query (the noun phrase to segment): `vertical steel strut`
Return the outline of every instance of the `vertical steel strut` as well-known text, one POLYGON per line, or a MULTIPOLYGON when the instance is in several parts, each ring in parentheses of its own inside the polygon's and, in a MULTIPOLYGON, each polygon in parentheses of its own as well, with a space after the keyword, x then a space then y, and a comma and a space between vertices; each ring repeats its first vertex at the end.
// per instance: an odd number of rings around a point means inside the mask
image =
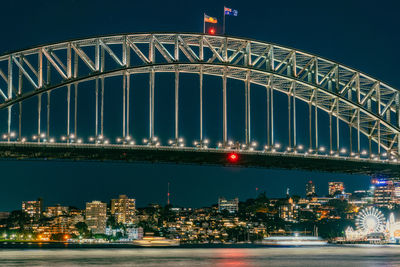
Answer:
POLYGON ((226 93, 227 87, 227 79, 226 68, 224 68, 223 77, 223 146, 226 146, 227 144, 227 91, 226 93))
POLYGON ((200 66, 199 81, 199 98, 200 104, 199 102, 200 114, 200 142, 202 145, 203 141, 203 68, 204 67, 200 66))
POLYGON ((179 72, 176 66, 175 73, 175 140, 176 144, 178 144, 179 134, 179 72))
POLYGON ((245 122, 246 126, 245 129, 246 147, 249 148, 251 140, 251 125, 250 108, 251 110, 250 103, 250 85, 251 87, 250 78, 250 72, 248 71, 246 75, 245 86, 245 122))

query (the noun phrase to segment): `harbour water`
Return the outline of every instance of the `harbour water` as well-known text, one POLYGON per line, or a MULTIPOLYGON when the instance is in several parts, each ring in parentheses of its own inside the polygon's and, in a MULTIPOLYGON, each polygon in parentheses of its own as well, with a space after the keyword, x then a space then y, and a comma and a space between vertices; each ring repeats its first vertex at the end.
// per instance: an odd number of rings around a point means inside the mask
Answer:
POLYGON ((333 246, 311 247, 265 247, 243 248, 69 248, 65 249, 51 248, 37 248, 33 249, 25 248, 0 248, 0 266, 7 266, 134 266, 319 266, 373 266, 379 267, 400 266, 400 246, 385 246, 365 245, 363 246, 333 246))

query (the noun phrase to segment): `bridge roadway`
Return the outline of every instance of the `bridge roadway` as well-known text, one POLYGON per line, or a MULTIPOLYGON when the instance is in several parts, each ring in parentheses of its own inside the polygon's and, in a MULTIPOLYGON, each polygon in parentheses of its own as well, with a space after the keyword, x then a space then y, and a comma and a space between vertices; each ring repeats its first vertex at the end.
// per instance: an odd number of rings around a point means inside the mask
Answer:
POLYGON ((110 161, 133 162, 164 163, 207 165, 286 169, 343 173, 354 174, 398 176, 400 173, 400 166, 397 162, 381 161, 359 158, 336 157, 310 154, 309 155, 279 152, 245 151, 235 151, 238 155, 238 160, 235 162, 230 162, 228 156, 234 150, 212 149, 179 148, 159 146, 159 147, 136 145, 106 145, 96 144, 34 143, 2 142, 0 145, 0 159, 32 160, 40 159, 51 160, 82 161, 110 161))

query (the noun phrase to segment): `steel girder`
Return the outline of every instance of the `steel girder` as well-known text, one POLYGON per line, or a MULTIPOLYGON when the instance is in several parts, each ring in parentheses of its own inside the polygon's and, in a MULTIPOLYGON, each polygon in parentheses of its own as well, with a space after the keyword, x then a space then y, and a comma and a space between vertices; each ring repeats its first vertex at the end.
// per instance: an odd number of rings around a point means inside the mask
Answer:
POLYGON ((338 118, 365 135, 391 154, 398 156, 400 148, 400 98, 399 91, 382 82, 358 71, 329 60, 304 52, 274 44, 241 38, 180 33, 143 33, 107 36, 76 40, 42 46, 6 54, 0 56, 0 109, 8 108, 10 121, 11 106, 17 103, 42 92, 99 77, 104 78, 109 76, 143 72, 175 72, 177 67, 180 72, 200 73, 223 76, 250 82, 280 91, 309 103, 338 118), (106 57, 110 57, 114 64, 105 65, 106 57))

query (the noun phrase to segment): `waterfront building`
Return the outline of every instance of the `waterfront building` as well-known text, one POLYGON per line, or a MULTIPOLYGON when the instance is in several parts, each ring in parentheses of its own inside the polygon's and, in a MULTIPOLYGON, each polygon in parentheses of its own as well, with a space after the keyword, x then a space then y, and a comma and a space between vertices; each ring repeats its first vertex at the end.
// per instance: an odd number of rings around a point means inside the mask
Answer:
POLYGON ((143 239, 143 233, 144 235, 143 228, 141 227, 136 227, 134 228, 127 228, 126 231, 127 236, 128 240, 134 240, 143 239))
POLYGON ((284 220, 290 222, 297 222, 298 218, 298 207, 294 202, 292 198, 289 198, 284 204, 280 205, 279 206, 279 216, 284 220))
POLYGON ((395 188, 394 181, 389 179, 373 179, 371 183, 375 186, 374 193, 373 201, 374 199, 374 204, 379 207, 385 207, 389 208, 393 206, 392 205, 396 203, 395 188))
POLYGON ((106 229, 107 211, 107 207, 105 203, 98 201, 94 201, 90 202, 86 202, 86 216, 85 220, 88 227, 92 232, 94 234, 105 234, 106 229))
POLYGON ((336 194, 343 194, 344 192, 344 186, 343 182, 329 182, 329 184, 328 191, 330 196, 332 196, 336 194))
POLYGON ((129 198, 125 195, 120 195, 118 199, 112 199, 111 202, 111 214, 114 215, 117 223, 128 224, 133 224, 135 220, 136 207, 135 200, 136 199, 131 199, 129 198))
POLYGON ((233 198, 235 199, 228 200, 222 197, 221 196, 218 200, 218 211, 221 212, 224 210, 226 210, 230 213, 234 213, 238 212, 239 208, 239 199, 237 198, 233 198))
POLYGON ((311 180, 307 183, 306 184, 306 196, 308 197, 312 197, 316 195, 315 190, 315 185, 311 180))
POLYGON ((50 217, 55 217, 63 215, 68 215, 69 211, 69 207, 65 206, 60 206, 62 205, 58 204, 55 206, 51 207, 47 207, 45 213, 43 214, 47 217, 52 218, 50 217))
POLYGON ((43 200, 39 198, 38 200, 34 201, 23 201, 22 204, 22 211, 28 214, 32 219, 37 220, 41 217, 41 215, 43 208, 43 200))

